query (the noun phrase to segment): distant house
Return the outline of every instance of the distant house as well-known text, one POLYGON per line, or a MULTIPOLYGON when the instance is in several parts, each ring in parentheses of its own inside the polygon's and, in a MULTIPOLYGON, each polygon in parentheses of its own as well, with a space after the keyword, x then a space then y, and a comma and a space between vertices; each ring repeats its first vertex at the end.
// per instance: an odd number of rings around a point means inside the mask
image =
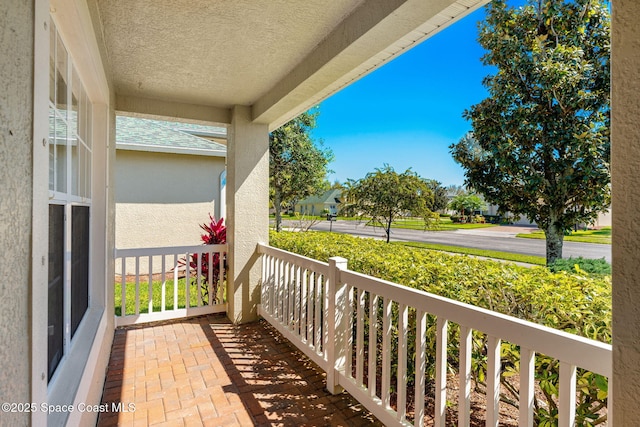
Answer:
POLYGON ((116 211, 116 248, 171 246, 200 243, 200 230, 199 225, 207 221, 209 213, 217 217, 224 216, 224 188, 226 153, 226 128, 221 128, 117 116, 116 127, 115 193, 116 211))
MULTIPOLYGON (((602 227, 611 226, 612 220, 611 209, 609 208, 606 212, 600 213, 594 222, 589 224, 578 224, 577 226, 580 228, 587 226, 592 227, 602 227)), ((523 215, 516 217, 510 213, 506 213, 509 217, 510 222, 516 225, 536 225, 536 223, 529 220, 527 217, 523 215)), ((500 208, 496 205, 487 205, 487 211, 483 211, 483 214, 490 215, 500 215, 500 208)), ((504 212, 502 215, 504 216, 504 212)))
POLYGON ((341 200, 341 190, 337 189, 327 191, 321 195, 317 196, 312 196, 300 201, 295 204, 295 212, 305 215, 321 215, 326 213, 337 214, 341 200))

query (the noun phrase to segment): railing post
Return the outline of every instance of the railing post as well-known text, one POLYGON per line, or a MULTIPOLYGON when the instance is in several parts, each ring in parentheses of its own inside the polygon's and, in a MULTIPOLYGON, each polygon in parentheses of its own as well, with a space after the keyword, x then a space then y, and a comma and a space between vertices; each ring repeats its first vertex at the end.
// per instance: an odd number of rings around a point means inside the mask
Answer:
POLYGON ((347 320, 345 316, 346 301, 347 297, 346 292, 347 285, 340 282, 340 270, 347 270, 347 260, 340 257, 333 257, 329 259, 328 296, 327 318, 328 320, 327 342, 325 343, 327 350, 328 367, 327 376, 327 390, 333 394, 337 394, 341 392, 343 388, 338 385, 339 372, 344 369, 346 353, 345 349, 347 320))

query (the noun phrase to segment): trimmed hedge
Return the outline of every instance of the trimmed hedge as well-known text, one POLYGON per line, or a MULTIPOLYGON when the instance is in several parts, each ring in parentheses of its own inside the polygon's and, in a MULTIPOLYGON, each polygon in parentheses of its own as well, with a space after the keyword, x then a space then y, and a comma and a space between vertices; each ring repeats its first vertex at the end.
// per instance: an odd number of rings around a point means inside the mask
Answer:
MULTIPOLYGON (((283 232, 270 234, 270 242, 273 246, 325 262, 332 256, 347 258, 349 269, 407 286, 593 339, 609 343, 611 339, 611 280, 609 276, 589 274, 582 270, 552 272, 545 267, 526 268, 511 264, 397 245, 390 245, 376 239, 365 239, 342 234, 315 232, 300 233, 283 232)), ((601 410, 606 407, 607 379, 579 369, 577 425, 591 425, 602 421, 601 410)), ((545 396, 545 403, 536 407, 536 422, 541 426, 557 420, 558 362, 539 354, 536 360, 536 377, 545 396)), ((474 333, 474 376, 477 383, 483 384, 486 364, 482 351, 486 338, 482 334, 474 333)), ((507 388, 515 366, 519 366, 519 352, 517 346, 506 343, 502 347, 503 365, 507 366, 502 379, 507 388)), ((450 368, 456 369, 457 331, 453 331, 449 356, 450 368)), ((517 387, 511 386, 514 391, 511 401, 517 402, 517 387)))
POLYGON ((299 233, 283 232, 270 234, 270 244, 276 247, 326 262, 332 255, 347 258, 349 269, 390 281, 555 328, 605 342, 611 342, 611 281, 609 276, 592 277, 585 273, 553 272, 544 267, 527 268, 511 264, 397 245, 389 245, 376 239, 364 239, 342 234, 315 232, 299 233))

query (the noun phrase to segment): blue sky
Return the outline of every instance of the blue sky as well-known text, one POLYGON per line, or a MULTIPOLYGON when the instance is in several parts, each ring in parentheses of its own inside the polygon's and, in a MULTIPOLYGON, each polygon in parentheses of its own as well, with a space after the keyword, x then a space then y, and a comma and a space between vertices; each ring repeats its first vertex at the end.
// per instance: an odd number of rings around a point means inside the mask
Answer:
POLYGON ((328 177, 330 181, 362 178, 370 171, 388 164, 400 172, 410 167, 422 177, 440 181, 444 185, 463 185, 464 175, 462 168, 454 162, 449 152, 449 145, 456 142, 471 128, 470 123, 462 118, 463 111, 486 97, 487 92, 480 82, 492 69, 482 66, 480 59, 484 52, 477 42, 477 22, 483 19, 485 8, 481 8, 333 96, 321 104, 318 125, 313 134, 314 138, 322 139, 325 145, 333 150, 336 159, 329 167, 335 172, 328 177))

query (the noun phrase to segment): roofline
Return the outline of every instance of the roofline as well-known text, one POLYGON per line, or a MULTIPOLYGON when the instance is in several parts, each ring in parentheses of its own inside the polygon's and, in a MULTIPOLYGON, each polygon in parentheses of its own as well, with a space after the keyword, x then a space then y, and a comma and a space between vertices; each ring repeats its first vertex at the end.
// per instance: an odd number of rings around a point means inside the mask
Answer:
POLYGON ((204 149, 162 146, 152 146, 140 144, 136 144, 116 143, 116 150, 147 152, 153 152, 173 154, 180 154, 213 157, 221 157, 226 158, 226 150, 216 150, 204 149))

